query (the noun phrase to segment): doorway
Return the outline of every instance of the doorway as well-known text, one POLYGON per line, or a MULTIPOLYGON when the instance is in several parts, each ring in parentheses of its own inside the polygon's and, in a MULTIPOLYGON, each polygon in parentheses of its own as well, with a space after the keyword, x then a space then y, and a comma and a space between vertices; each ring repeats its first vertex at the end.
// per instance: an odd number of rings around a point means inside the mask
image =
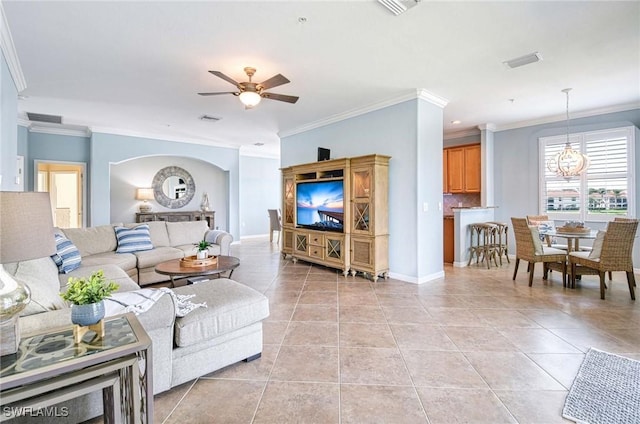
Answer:
POLYGON ((49 192, 53 214, 53 221, 55 226, 61 228, 81 228, 85 226, 84 210, 85 206, 85 194, 86 190, 84 180, 86 164, 82 163, 60 162, 35 161, 35 191, 42 192, 49 192))

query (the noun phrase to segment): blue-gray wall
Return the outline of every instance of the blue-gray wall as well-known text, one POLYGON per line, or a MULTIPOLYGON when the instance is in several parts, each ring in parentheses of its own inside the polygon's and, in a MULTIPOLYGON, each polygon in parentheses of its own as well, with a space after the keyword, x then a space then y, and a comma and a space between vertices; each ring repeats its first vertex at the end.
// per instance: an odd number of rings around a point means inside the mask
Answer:
POLYGON ((267 209, 281 209, 281 175, 279 169, 280 163, 278 159, 273 159, 245 156, 240 156, 240 165, 241 182, 240 187, 240 208, 241 212, 240 227, 240 237, 268 234, 270 226, 267 209))
POLYGON ((442 275, 443 266, 442 255, 442 212, 437 208, 442 199, 442 109, 420 99, 415 99, 391 106, 308 131, 282 138, 281 143, 281 163, 283 167, 315 161, 317 157, 317 146, 331 149, 331 158, 353 157, 376 153, 391 156, 389 171, 389 251, 390 269, 392 276, 408 281, 425 281, 442 275), (428 211, 424 213, 423 206, 426 202, 428 211))
MULTIPOLYGON (((558 122, 496 132, 494 134, 494 149, 495 204, 500 207, 494 212, 496 220, 510 222, 510 217, 521 217, 538 213, 539 177, 538 161, 539 155, 539 138, 550 136, 566 134, 566 122, 558 122)), ((570 132, 584 132, 610 128, 636 126, 635 147, 635 158, 634 162, 636 179, 635 193, 636 211, 630 212, 633 217, 638 217, 638 202, 640 198, 640 186, 637 182, 640 171, 640 135, 637 129, 640 125, 640 109, 626 111, 570 120, 570 132)), ((640 239, 637 238, 634 249, 634 262, 636 269, 640 263, 640 239)), ((599 229, 604 228, 605 224, 589 222, 589 227, 599 229)), ((512 236, 509 243, 515 243, 512 236)))
POLYGON ((17 89, 10 72, 3 54, 0 54, 2 58, 0 65, 0 174, 2 178, 0 185, 0 190, 13 191, 20 190, 20 186, 14 182, 17 175, 17 158, 18 154, 17 147, 17 89))
POLYGON ((91 219, 89 225, 93 226, 106 224, 110 223, 110 163, 117 163, 133 158, 151 155, 173 155, 193 158, 208 162, 229 173, 229 231, 237 241, 239 233, 239 151, 235 149, 224 148, 195 144, 188 144, 162 140, 98 133, 93 133, 90 146, 90 176, 91 186, 90 215, 91 219))

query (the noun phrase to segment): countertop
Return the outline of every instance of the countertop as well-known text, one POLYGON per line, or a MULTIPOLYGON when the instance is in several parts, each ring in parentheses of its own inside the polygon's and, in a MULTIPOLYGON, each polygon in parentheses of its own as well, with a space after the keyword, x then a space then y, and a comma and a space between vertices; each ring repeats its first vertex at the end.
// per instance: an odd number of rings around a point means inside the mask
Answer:
POLYGON ((489 209, 498 208, 498 206, 474 206, 470 207, 451 207, 452 210, 457 210, 476 209, 489 209))

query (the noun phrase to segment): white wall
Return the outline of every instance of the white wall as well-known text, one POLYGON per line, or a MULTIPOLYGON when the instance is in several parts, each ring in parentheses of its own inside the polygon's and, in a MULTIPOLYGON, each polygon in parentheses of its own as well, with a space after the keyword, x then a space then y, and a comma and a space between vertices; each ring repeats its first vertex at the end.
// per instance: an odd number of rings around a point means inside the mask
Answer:
POLYGON ((8 191, 18 191, 22 188, 20 184, 16 184, 17 166, 17 89, 10 72, 3 54, 0 54, 1 58, 0 65, 0 174, 2 180, 0 184, 0 189, 8 191))
POLYGON ((267 209, 281 209, 281 174, 279 168, 280 163, 278 159, 263 158, 246 156, 240 156, 240 172, 241 176, 240 187, 240 209, 241 213, 240 224, 240 235, 243 237, 269 234, 269 220, 267 209))
POLYGON ((155 211, 199 210, 203 192, 207 193, 209 198, 210 210, 215 211, 215 226, 227 231, 228 225, 228 174, 224 171, 210 163, 190 158, 171 156, 155 156, 133 159, 117 164, 111 164, 110 179, 111 223, 122 222, 126 223, 135 222, 135 214, 141 201, 135 199, 136 188, 150 188, 156 173, 161 169, 168 166, 178 166, 190 173, 195 183, 195 194, 190 203, 179 209, 172 209, 162 206, 154 200, 149 201, 155 211))
POLYGON ((376 153, 391 156, 389 168, 389 243, 390 272, 393 277, 414 282, 424 282, 432 276, 442 275, 442 212, 438 210, 438 202, 442 202, 442 109, 417 99, 408 101, 301 133, 281 138, 281 163, 283 167, 317 161, 317 147, 331 148, 331 158, 352 157, 376 153), (426 201, 430 206, 428 213, 422 212, 422 206, 426 201), (439 259, 425 257, 435 253, 439 259))

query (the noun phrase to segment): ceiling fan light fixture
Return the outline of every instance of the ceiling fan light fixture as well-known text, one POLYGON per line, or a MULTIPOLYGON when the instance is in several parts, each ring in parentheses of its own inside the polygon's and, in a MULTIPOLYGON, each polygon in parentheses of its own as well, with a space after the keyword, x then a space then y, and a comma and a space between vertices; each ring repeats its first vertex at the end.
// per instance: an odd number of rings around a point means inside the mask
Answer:
POLYGON ((261 95, 254 91, 243 91, 243 92, 239 94, 239 98, 242 103, 248 108, 251 108, 256 106, 260 103, 261 99, 261 95))
POLYGON ((562 89, 566 96, 566 141, 564 149, 558 153, 548 161, 547 166, 548 170, 554 173, 558 176, 564 178, 568 181, 573 177, 578 176, 587 170, 590 164, 588 156, 573 149, 570 142, 569 121, 569 93, 572 88, 562 89))

